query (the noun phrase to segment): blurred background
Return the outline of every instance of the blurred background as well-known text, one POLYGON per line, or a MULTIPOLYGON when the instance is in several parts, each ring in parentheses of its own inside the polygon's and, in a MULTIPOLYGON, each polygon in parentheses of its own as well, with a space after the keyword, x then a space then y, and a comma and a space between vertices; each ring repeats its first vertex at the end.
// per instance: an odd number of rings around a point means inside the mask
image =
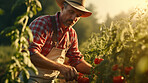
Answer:
MULTIPOLYGON (((146 7, 146 0, 86 0, 86 4, 87 8, 88 9, 93 12, 92 16, 91 16, 87 18, 82 18, 74 27, 77 32, 79 40, 79 46, 81 46, 83 42, 87 40, 93 32, 97 32, 97 30, 100 24, 105 24, 108 26, 110 25, 111 21, 120 19, 120 18, 129 16, 132 11, 137 7, 141 7, 142 8, 146 7)), ((26 11, 26 6, 22 4, 13 9, 13 7, 12 7, 16 1, 17 0, 10 0, 8 1, 4 0, 0 0, 0 32, 7 27, 9 27, 13 25, 16 20, 17 17, 22 14, 26 11)), ((29 19, 29 21, 28 25, 32 20, 41 15, 47 15, 47 14, 51 15, 55 14, 57 11, 61 11, 60 10, 55 1, 56 0, 40 0, 40 1, 42 5, 42 11, 38 12, 33 18, 29 19)), ((0 45, 4 46, 7 45, 9 46, 10 44, 10 38, 7 38, 1 35, 0 36, 0 45)))

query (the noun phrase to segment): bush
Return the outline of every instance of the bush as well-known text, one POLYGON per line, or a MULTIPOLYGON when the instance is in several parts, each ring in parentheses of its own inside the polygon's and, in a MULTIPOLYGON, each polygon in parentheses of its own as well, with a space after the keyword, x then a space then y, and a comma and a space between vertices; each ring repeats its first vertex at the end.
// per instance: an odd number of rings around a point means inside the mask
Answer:
POLYGON ((130 17, 131 18, 125 18, 118 21, 115 21, 111 23, 110 27, 106 27, 105 25, 101 25, 100 28, 100 33, 94 34, 91 37, 89 41, 88 39, 89 44, 87 50, 84 51, 85 60, 86 60, 91 64, 93 65, 92 72, 92 73, 89 77, 91 82, 100 83, 121 83, 125 82, 130 83, 144 83, 148 82, 148 26, 148 16, 146 16, 146 9, 142 10, 138 9, 138 11, 132 13, 130 17), (93 63, 95 62, 93 61, 97 59, 96 58, 100 58, 105 59, 98 64, 93 63))

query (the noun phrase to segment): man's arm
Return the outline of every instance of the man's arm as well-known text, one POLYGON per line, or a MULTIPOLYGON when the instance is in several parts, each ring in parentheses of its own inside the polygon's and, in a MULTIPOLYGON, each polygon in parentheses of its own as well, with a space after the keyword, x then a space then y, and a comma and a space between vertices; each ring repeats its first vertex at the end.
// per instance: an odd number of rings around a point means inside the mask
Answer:
POLYGON ((69 32, 71 34, 70 37, 72 39, 71 46, 68 51, 66 55, 66 57, 68 57, 69 58, 68 63, 72 66, 74 66, 77 70, 78 71, 82 73, 89 74, 90 74, 90 71, 92 66, 83 59, 85 58, 83 58, 81 53, 78 48, 78 40, 76 31, 72 28, 71 28, 69 32))
POLYGON ((31 60, 33 64, 37 67, 43 68, 47 69, 58 70, 62 73, 60 74, 63 74, 66 80, 66 81, 70 81, 76 79, 77 78, 76 75, 77 77, 77 72, 75 68, 68 65, 66 65, 59 63, 56 62, 47 58, 40 53, 39 52, 33 55, 31 55, 31 60))
POLYGON ((81 63, 80 63, 77 65, 76 66, 77 71, 78 71, 85 74, 90 74, 91 73, 90 69, 91 70, 92 65, 87 62, 84 60, 82 60, 81 63))
POLYGON ((58 70, 58 69, 61 64, 58 63, 54 61, 48 59, 43 55, 39 53, 34 53, 36 54, 31 55, 31 60, 33 64, 37 67, 44 68, 45 69, 49 69, 58 70))

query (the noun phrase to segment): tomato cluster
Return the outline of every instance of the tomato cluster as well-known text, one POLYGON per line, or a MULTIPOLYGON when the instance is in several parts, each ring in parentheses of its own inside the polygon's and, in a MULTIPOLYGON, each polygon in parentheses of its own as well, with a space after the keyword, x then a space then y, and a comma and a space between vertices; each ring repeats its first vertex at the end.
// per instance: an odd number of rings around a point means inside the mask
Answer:
POLYGON ((79 74, 78 79, 78 83, 89 83, 89 78, 84 76, 84 74, 80 73, 79 74))
POLYGON ((128 75, 129 75, 130 71, 134 68, 132 67, 125 67, 124 70, 125 74, 128 75))
MULTIPOLYGON (((117 69, 122 70, 120 71, 126 74, 124 75, 129 75, 130 71, 134 68, 132 67, 124 67, 122 66, 120 67, 116 64, 112 66, 112 70, 115 71, 119 70, 117 69)), ((113 79, 113 83, 123 83, 124 79, 124 77, 122 76, 114 76, 113 79)))
MULTIPOLYGON (((112 66, 112 71, 116 71, 119 70, 123 72, 124 73, 126 74, 124 75, 129 75, 130 71, 134 68, 132 67, 126 67, 120 66, 117 64, 116 64, 112 66)), ((124 77, 119 75, 120 76, 113 76, 113 83, 123 83, 124 81, 124 77)), ((95 58, 94 61, 95 64, 99 64, 105 59, 99 58, 95 58)), ((100 72, 97 73, 100 74, 100 72)))

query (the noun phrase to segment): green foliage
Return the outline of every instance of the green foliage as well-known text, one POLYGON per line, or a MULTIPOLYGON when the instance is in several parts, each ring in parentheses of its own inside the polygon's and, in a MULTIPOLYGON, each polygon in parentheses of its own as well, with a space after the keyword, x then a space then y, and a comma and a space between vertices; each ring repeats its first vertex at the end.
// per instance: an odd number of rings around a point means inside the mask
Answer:
POLYGON ((99 23, 97 23, 97 20, 95 16, 96 16, 96 12, 94 10, 94 6, 91 4, 88 8, 92 13, 93 14, 89 17, 85 18, 81 18, 78 22, 74 27, 78 35, 79 45, 79 49, 82 50, 86 50, 82 48, 84 47, 84 43, 87 39, 88 40, 92 33, 97 33, 98 32, 98 28, 96 27, 99 27, 99 23))
POLYGON ((28 40, 27 40, 28 38, 31 43, 33 40, 33 36, 31 31, 27 25, 29 18, 32 18, 34 14, 35 15, 36 15, 38 10, 39 12, 42 8, 40 2, 37 0, 17 0, 13 7, 12 6, 12 11, 14 11, 14 10, 18 5, 25 4, 27 9, 26 8, 26 12, 22 15, 17 17, 16 21, 13 26, 7 28, 2 31, 1 34, 5 34, 6 36, 10 36, 11 38, 12 43, 12 47, 16 50, 14 54, 11 58, 11 60, 9 64, 8 68, 4 77, 5 81, 5 83, 13 82, 12 83, 20 82, 20 79, 18 77, 18 73, 20 73, 22 71, 24 79, 23 79, 25 83, 27 82, 30 76, 28 70, 31 69, 37 74, 38 74, 37 70, 33 64, 31 63, 30 58, 30 54, 28 49, 29 43, 28 45, 28 40))
POLYGON ((0 15, 3 15, 4 13, 4 12, 0 7, 0 15))
POLYGON ((92 83, 112 83, 113 81, 113 77, 116 76, 122 76, 125 78, 124 82, 131 83, 144 83, 148 82, 148 63, 147 65, 148 60, 147 56, 148 56, 148 32, 148 17, 146 14, 147 9, 141 10, 143 9, 139 10, 138 8, 138 10, 131 14, 132 15, 128 18, 122 19, 121 20, 112 22, 109 27, 102 25, 100 27, 99 33, 93 34, 89 40, 88 39, 89 44, 84 53, 85 59, 86 60, 91 64, 93 65, 93 72, 91 76, 89 76, 91 80, 92 83), (94 64, 94 59, 96 58, 102 58, 105 60, 98 64, 94 64), (125 68, 127 67, 133 67, 129 74, 126 74, 125 68), (118 65, 117 71, 112 69, 114 65, 118 65))
POLYGON ((15 51, 12 47, 8 46, 0 46, 0 73, 1 71, 0 76, 0 82, 2 83, 3 78, 2 78, 4 75, 6 71, 7 66, 5 65, 8 65, 10 62, 11 57, 15 52, 15 51))

